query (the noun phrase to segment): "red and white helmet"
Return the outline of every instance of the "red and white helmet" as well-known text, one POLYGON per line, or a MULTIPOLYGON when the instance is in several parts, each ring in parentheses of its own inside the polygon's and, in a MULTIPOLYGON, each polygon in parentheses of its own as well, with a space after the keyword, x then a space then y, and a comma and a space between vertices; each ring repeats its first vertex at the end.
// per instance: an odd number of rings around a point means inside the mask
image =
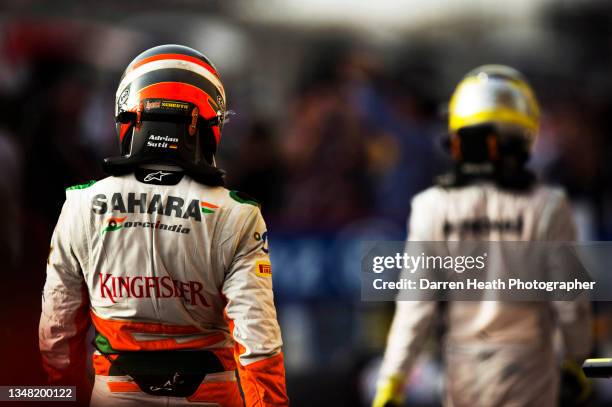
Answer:
POLYGON ((115 115, 117 132, 120 143, 121 157, 106 158, 103 165, 108 173, 115 174, 130 172, 137 164, 152 163, 165 163, 179 165, 192 175, 210 181, 210 177, 221 178, 221 172, 214 167, 214 155, 220 139, 222 127, 226 116, 226 100, 225 91, 219 75, 212 63, 201 53, 191 48, 179 45, 162 45, 147 50, 136 57, 128 66, 122 76, 116 94, 115 115))

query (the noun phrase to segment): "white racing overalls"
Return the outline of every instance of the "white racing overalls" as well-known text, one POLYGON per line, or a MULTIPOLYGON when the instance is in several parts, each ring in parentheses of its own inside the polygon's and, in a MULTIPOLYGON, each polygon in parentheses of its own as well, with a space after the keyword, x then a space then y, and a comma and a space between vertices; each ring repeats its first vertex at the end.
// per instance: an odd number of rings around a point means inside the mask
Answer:
POLYGON ((155 169, 139 169, 136 173, 107 179, 67 189, 65 202, 52 239, 44 289, 40 327, 40 347, 45 367, 52 382, 69 383, 85 354, 84 341, 90 322, 94 325, 96 350, 92 358, 96 376, 91 403, 96 406, 151 405, 206 405, 243 406, 234 370, 238 370, 246 406, 287 406, 281 336, 274 306, 266 227, 256 203, 239 193, 200 184, 181 172, 155 169), (112 360, 123 352, 176 351, 204 351, 212 351, 222 368, 206 375, 193 394, 186 398, 145 394, 129 374, 113 366, 112 360), (174 185, 159 185, 167 179, 174 179, 174 185))
MULTIPOLYGON (((561 333, 566 357, 579 359, 586 356, 590 346, 590 303, 583 297, 575 301, 559 302, 508 302, 486 301, 478 302, 456 301, 448 303, 445 341, 446 382, 445 405, 456 407, 539 406, 556 406, 559 377, 559 362, 554 351, 553 338, 557 328, 561 333)), ((575 229, 567 199, 561 190, 544 186, 537 186, 525 193, 507 192, 492 184, 485 183, 455 188, 433 187, 414 197, 409 225, 409 241, 428 241, 461 240, 467 236, 462 235, 471 222, 483 222, 489 225, 506 225, 498 228, 492 227, 471 237, 486 241, 574 241, 575 229)), ((409 373, 422 347, 432 321, 437 316, 438 303, 434 301, 397 301, 395 314, 390 331, 380 374, 380 381, 393 377, 401 377, 409 373)))

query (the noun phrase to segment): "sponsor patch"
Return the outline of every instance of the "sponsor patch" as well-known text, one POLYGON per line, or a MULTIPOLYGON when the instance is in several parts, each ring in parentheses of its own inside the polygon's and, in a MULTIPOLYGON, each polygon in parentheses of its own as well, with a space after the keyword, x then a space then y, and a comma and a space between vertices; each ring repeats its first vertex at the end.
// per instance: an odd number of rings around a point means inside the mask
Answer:
POLYGON ((152 172, 147 174, 144 178, 144 182, 157 181, 163 181, 163 177, 172 174, 171 172, 155 171, 157 172, 152 172))
POLYGON ((155 111, 163 113, 166 112, 176 112, 187 113, 190 109, 190 104, 186 102, 170 100, 156 99, 146 99, 144 106, 144 111, 155 111))
POLYGON ((161 102, 159 101, 147 101, 144 106, 144 109, 147 110, 155 109, 159 109, 161 105, 161 102))
POLYGON ((116 276, 105 273, 97 273, 101 298, 110 300, 113 304, 121 301, 125 298, 155 298, 159 299, 174 298, 182 298, 184 302, 194 306, 200 305, 206 307, 210 307, 210 305, 205 297, 204 286, 201 281, 185 281, 175 280, 168 276, 157 277, 155 276, 116 276))
POLYGON ((122 228, 123 226, 123 222, 128 218, 126 217, 112 217, 106 220, 106 226, 102 231, 102 233, 107 232, 116 231, 122 228))
POLYGON ((256 261, 255 271, 258 276, 263 277, 267 277, 271 278, 272 276, 272 270, 271 265, 269 261, 258 261, 257 263, 256 261))
MULTIPOLYGON (((117 192, 110 195, 102 194, 98 194, 93 197, 91 206, 93 213, 101 215, 113 213, 128 214, 151 214, 155 213, 165 216, 171 216, 180 219, 191 219, 198 222, 202 222, 202 213, 208 213, 201 208, 209 208, 214 211, 217 206, 206 202, 203 206, 200 200, 196 199, 190 200, 174 196, 164 196, 159 194, 136 193, 132 192, 124 194, 117 192)), ((139 177, 144 178, 143 172, 139 177)), ((169 178, 169 175, 164 178, 169 178)))
MULTIPOLYGON (((175 185, 179 183, 183 177, 183 171, 169 171, 155 170, 143 168, 137 168, 134 172, 135 178, 140 182, 148 184, 161 185, 175 185)), ((158 205, 162 204, 158 201, 158 205)))
POLYGON ((161 103, 161 108, 168 109, 180 110, 185 111, 189 110, 189 103, 188 103, 177 101, 162 100, 161 103))
POLYGON ((515 219, 490 219, 486 217, 470 219, 463 219, 455 223, 445 222, 443 226, 443 231, 445 236, 448 237, 451 235, 458 235, 461 237, 472 236, 480 236, 493 232, 518 234, 519 236, 522 233, 524 226, 523 216, 520 216, 515 219))
POLYGON ((269 232, 265 231, 261 234, 259 232, 255 232, 253 236, 256 241, 261 242, 261 248, 263 252, 267 254, 269 253, 268 244, 268 233, 269 232))
POLYGON ((127 217, 120 218, 114 217, 106 221, 107 226, 103 228, 102 233, 103 234, 107 232, 115 231, 132 228, 147 228, 156 230, 163 230, 178 233, 186 234, 190 233, 190 228, 179 224, 167 224, 160 221, 155 222, 135 221, 126 221, 127 217))

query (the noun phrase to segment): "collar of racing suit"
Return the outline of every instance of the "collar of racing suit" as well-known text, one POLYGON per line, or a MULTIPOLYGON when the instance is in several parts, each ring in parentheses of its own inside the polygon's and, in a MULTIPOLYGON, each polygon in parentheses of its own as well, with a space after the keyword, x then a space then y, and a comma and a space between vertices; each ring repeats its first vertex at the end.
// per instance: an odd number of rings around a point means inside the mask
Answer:
POLYGON ((168 164, 160 164, 153 159, 149 159, 145 157, 114 157, 112 158, 106 158, 103 162, 103 170, 110 175, 118 176, 140 171, 150 166, 156 167, 156 166, 169 168, 172 167, 178 168, 197 182, 205 185, 214 186, 225 186, 225 171, 211 165, 198 165, 183 160, 180 165, 172 163, 168 164))

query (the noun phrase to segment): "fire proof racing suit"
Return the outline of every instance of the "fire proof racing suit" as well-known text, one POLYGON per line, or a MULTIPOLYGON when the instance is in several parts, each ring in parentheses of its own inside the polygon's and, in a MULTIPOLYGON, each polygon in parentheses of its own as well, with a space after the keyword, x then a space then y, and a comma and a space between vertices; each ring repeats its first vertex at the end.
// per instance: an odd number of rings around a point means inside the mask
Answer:
POLYGON ((93 364, 96 376, 91 405, 200 405, 243 406, 235 374, 237 368, 246 406, 287 406, 281 336, 274 306, 266 227, 257 204, 241 193, 197 183, 183 172, 163 169, 139 169, 134 173, 68 188, 65 202, 52 239, 43 296, 40 330, 40 347, 45 368, 54 383, 70 383, 82 361, 86 353, 84 343, 90 320, 95 330, 93 364))
MULTIPOLYGON (((582 296, 579 300, 562 302, 507 302, 487 301, 477 302, 459 301, 448 303, 445 345, 446 385, 445 405, 457 407, 522 406, 556 406, 560 366, 553 349, 554 332, 561 331, 566 357, 578 359, 586 357, 590 346, 590 304, 582 296)), ((508 192, 488 183, 454 188, 433 187, 414 198, 409 227, 409 241, 435 241, 473 239, 493 241, 507 240, 522 241, 571 241, 575 239, 575 229, 567 199, 561 190, 544 186, 537 186, 525 193, 508 192)), ((379 378, 379 389, 390 383, 400 383, 413 365, 422 347, 432 321, 437 314, 439 304, 434 301, 397 301, 395 314, 390 331, 379 378)))

